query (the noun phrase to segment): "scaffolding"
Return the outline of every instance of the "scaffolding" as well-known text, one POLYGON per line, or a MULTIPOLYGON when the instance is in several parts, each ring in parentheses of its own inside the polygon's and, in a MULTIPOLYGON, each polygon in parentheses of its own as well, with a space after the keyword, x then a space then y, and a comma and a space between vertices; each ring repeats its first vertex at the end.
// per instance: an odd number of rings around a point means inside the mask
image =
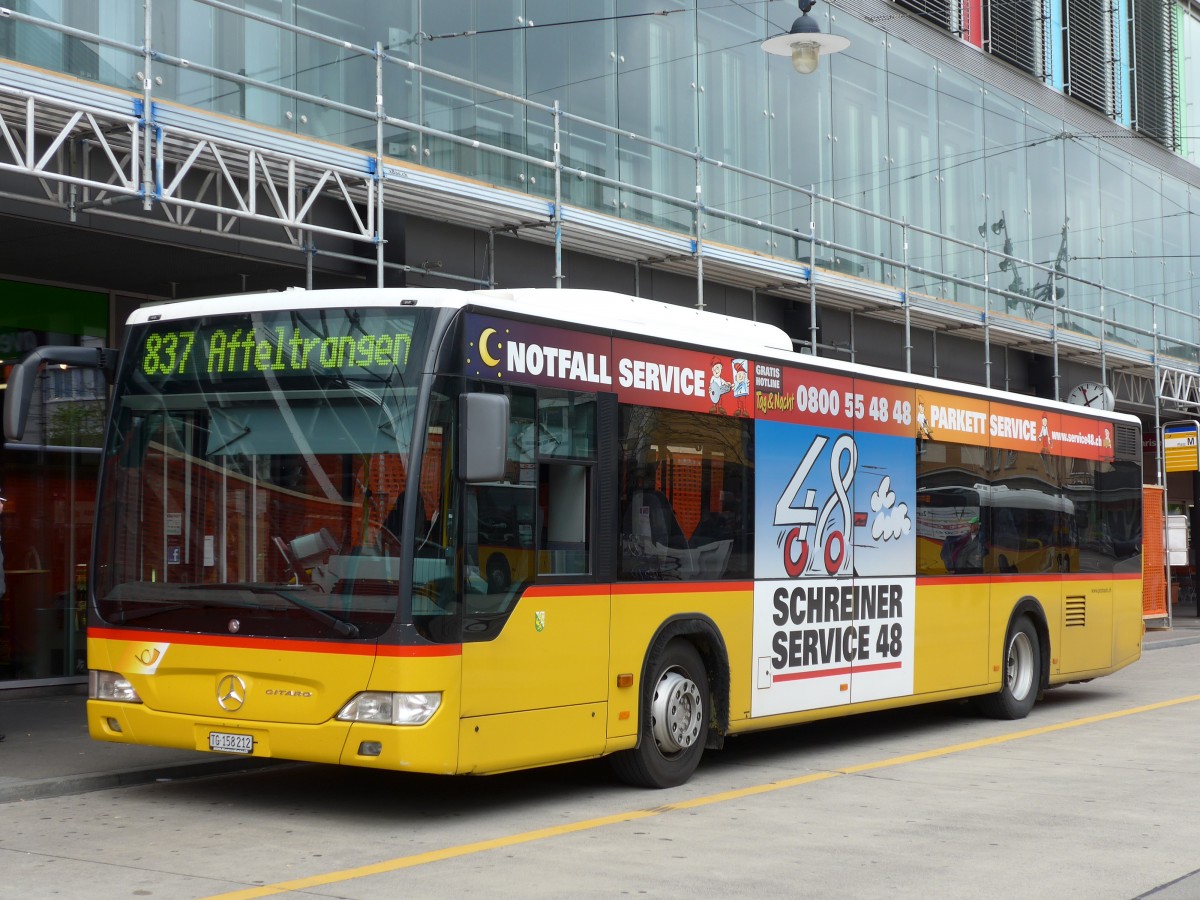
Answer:
MULTIPOLYGON (((1062 258, 1043 264, 920 227, 707 156, 572 114, 558 104, 541 104, 390 55, 381 44, 359 46, 211 0, 204 4, 315 40, 371 61, 375 75, 374 108, 354 107, 233 72, 212 69, 151 49, 152 2, 145 2, 145 41, 136 46, 7 9, 4 17, 142 57, 141 95, 0 61, 0 170, 29 177, 2 197, 67 210, 73 222, 83 211, 304 253, 309 287, 317 253, 373 266, 379 286, 390 269, 475 286, 495 287, 494 267, 478 278, 385 260, 384 211, 405 211, 486 232, 493 264, 496 234, 508 233, 553 247, 554 284, 563 286, 563 251, 577 250, 630 263, 637 274, 648 266, 695 277, 697 307, 704 308, 705 280, 749 290, 756 309, 760 294, 784 298, 809 306, 809 333, 792 337, 800 349, 819 354, 817 309, 828 307, 896 322, 903 328, 906 369, 912 371, 912 329, 967 336, 983 344, 986 385, 991 386, 995 349, 1028 349, 1052 357, 1056 395, 1061 396, 1060 359, 1096 366, 1123 403, 1160 414, 1200 408, 1200 345, 1174 335, 1164 353, 1161 303, 1067 274, 1062 258), (542 119, 551 140, 544 157, 395 117, 384 106, 384 77, 388 66, 400 66, 417 79, 434 78, 513 104, 542 119), (155 98, 154 68, 165 66, 196 71, 358 119, 373 137, 368 148, 335 145, 300 134, 273 130, 155 98), (564 126, 634 143, 695 172, 692 196, 674 196, 574 166, 561 149, 564 126), (414 135, 413 156, 426 160, 430 140, 517 165, 524 190, 477 181, 402 159, 388 134, 396 130, 414 135), (705 191, 717 178, 734 177, 790 196, 805 227, 790 227, 707 204, 705 191), (567 178, 670 209, 686 227, 668 227, 563 199, 567 178), (838 210, 873 222, 899 257, 838 243, 819 228, 838 210), (928 241, 970 262, 966 276, 920 265, 909 256, 914 241, 928 241), (706 239, 706 222, 739 227, 762 237, 769 253, 706 239), (1149 330, 1116 321, 1111 312, 1124 303, 1152 311, 1149 330), (1060 301, 1068 286, 1098 300, 1092 310, 1073 309, 1060 301), (989 272, 1015 273, 1007 288, 991 283, 989 272), (373 259, 345 251, 356 244, 374 248, 373 259), (878 277, 864 277, 858 268, 866 263, 878 277)), ((1200 334, 1200 315, 1171 308, 1170 315, 1190 321, 1189 335, 1200 334)))

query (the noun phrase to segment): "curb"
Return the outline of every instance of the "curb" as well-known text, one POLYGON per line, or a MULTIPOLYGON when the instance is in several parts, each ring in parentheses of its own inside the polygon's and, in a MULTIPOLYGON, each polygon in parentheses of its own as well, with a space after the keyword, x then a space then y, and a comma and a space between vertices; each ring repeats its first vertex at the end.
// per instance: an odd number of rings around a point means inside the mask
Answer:
POLYGON ((234 773, 288 763, 280 759, 226 759, 156 766, 105 773, 93 773, 24 781, 14 780, 8 784, 0 783, 0 804, 52 798, 161 781, 171 781, 234 773))
POLYGON ((1175 636, 1158 640, 1143 640, 1143 652, 1148 651, 1167 648, 1183 646, 1200 643, 1200 634, 1185 636, 1175 636))

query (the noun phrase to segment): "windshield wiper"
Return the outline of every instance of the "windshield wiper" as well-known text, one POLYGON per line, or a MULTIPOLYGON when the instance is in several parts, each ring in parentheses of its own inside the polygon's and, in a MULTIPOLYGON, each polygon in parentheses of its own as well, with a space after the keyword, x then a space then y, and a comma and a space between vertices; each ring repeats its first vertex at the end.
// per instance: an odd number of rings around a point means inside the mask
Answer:
POLYGON ((232 586, 247 589, 255 593, 271 594, 279 597, 298 608, 304 611, 314 618, 330 626, 337 634, 355 639, 360 636, 360 630, 356 625, 290 594, 284 587, 289 588, 293 591, 304 590, 305 586, 301 585, 287 586, 277 586, 262 584, 247 584, 232 586))
MULTIPOLYGON (((282 585, 263 583, 225 583, 221 584, 190 584, 173 586, 173 591, 246 591, 256 594, 267 594, 279 597, 331 628, 339 635, 354 638, 360 637, 360 629, 354 624, 293 596, 293 592, 307 589, 304 585, 282 585)), ((253 609, 262 607, 245 602, 235 603, 198 596, 187 598, 186 602, 177 601, 149 609, 141 609, 124 612, 115 617, 120 624, 166 612, 202 606, 228 606, 236 608, 253 609)))
MULTIPOLYGON (((253 609, 253 605, 246 603, 230 603, 223 600, 219 603, 215 603, 203 597, 191 597, 185 602, 178 600, 149 608, 144 608, 129 610, 122 610, 113 617, 118 624, 124 624, 130 621, 151 617, 163 613, 193 608, 200 606, 214 606, 218 605, 236 608, 253 609)), ((176 586, 173 590, 188 589, 183 586, 176 586)), ((189 586, 193 589, 199 586, 189 586)))

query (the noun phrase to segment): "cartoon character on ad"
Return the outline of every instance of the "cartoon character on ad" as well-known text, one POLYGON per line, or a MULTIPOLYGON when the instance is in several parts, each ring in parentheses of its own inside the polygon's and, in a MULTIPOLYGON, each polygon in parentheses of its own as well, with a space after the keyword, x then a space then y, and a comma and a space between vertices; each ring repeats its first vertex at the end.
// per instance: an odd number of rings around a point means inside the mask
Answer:
POLYGON ((760 420, 757 429, 754 659, 756 666, 752 716, 769 715, 910 694, 912 690, 915 546, 913 511, 915 499, 914 438, 760 420))
POLYGON ((721 404, 722 398, 733 389, 733 383, 727 380, 723 376, 724 367, 722 361, 718 357, 713 357, 711 363, 711 377, 709 383, 709 397, 713 405, 711 412, 725 414, 726 411, 721 404))
POLYGON ((733 377, 732 392, 737 404, 734 415, 743 417, 749 414, 746 407, 751 391, 748 360, 744 358, 737 358, 732 360, 733 377))

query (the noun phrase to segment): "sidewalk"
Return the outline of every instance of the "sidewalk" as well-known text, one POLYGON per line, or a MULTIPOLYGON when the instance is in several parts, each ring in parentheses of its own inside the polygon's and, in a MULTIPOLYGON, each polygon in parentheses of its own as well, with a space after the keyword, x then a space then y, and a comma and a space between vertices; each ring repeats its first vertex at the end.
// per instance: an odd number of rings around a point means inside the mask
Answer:
MULTIPOLYGON (((227 756, 195 751, 177 750, 93 741, 87 731, 83 686, 53 693, 4 699, 5 691, 0 690, 0 732, 8 736, 0 745, 0 804, 68 795, 149 782, 227 773, 278 763, 274 760, 227 756)), ((1146 652, 1169 647, 1200 643, 1200 621, 1192 604, 1176 604, 1171 627, 1148 627, 1143 645, 1146 652)))
POLYGON ((85 709, 86 699, 83 685, 77 689, 63 688, 57 692, 6 700, 0 689, 0 732, 7 736, 0 744, 0 803, 47 798, 161 780, 181 779, 253 768, 277 761, 95 741, 88 734, 85 709))
POLYGON ((1200 617, 1196 616, 1196 602, 1183 602, 1172 605, 1170 628, 1165 627, 1165 620, 1156 621, 1147 621, 1147 630, 1143 644, 1144 650, 1151 650, 1163 647, 1177 646, 1200 642, 1200 617))

